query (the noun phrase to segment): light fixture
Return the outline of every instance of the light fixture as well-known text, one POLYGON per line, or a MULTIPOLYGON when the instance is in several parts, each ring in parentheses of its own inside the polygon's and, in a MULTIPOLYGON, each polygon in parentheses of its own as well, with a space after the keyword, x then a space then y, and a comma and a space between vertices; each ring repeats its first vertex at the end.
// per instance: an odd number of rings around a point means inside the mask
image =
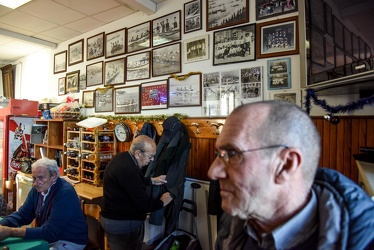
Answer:
POLYGON ((30 0, 0 0, 0 5, 6 6, 6 7, 10 8, 15 9, 27 3, 28 2, 32 1, 30 0))

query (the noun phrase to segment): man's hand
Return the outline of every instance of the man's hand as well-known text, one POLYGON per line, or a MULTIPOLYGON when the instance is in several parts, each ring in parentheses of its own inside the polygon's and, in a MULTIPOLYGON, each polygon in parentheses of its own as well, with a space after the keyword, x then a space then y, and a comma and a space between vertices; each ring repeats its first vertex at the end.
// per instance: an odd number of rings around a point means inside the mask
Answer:
POLYGON ((165 206, 169 204, 173 199, 172 195, 168 192, 164 193, 160 198, 161 201, 163 201, 164 205, 165 206))
POLYGON ((0 241, 1 241, 9 237, 10 237, 11 232, 11 228, 10 228, 6 226, 0 226, 0 241))
POLYGON ((155 185, 161 185, 167 183, 166 176, 167 175, 160 175, 160 176, 153 178, 151 178, 152 184, 155 185))
POLYGON ((23 238, 25 237, 26 229, 25 227, 15 228, 4 226, 0 226, 0 241, 1 241, 9 237, 18 237, 23 238))

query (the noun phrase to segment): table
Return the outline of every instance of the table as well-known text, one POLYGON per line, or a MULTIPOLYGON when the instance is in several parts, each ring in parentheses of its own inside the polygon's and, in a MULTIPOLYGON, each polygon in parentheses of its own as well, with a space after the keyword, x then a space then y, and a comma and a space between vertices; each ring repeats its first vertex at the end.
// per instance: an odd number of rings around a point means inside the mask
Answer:
POLYGON ((86 199, 91 200, 103 197, 103 187, 99 187, 89 184, 81 182, 79 183, 74 184, 74 187, 78 195, 82 198, 86 199))
POLYGON ((10 250, 49 250, 49 244, 47 241, 43 240, 26 240, 22 238, 12 237, 10 237, 0 242, 0 248, 1 250, 4 246, 8 246, 10 250))

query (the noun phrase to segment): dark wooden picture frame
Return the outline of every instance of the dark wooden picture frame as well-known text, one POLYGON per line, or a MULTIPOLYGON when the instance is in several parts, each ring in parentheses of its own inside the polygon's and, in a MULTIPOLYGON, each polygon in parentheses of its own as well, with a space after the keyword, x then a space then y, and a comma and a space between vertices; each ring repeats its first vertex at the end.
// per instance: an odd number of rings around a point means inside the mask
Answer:
POLYGON ((151 47, 151 34, 152 36, 151 27, 151 23, 152 22, 148 21, 126 29, 126 51, 127 53, 131 53, 142 50, 147 49, 151 47))
POLYGON ((291 69, 290 58, 280 58, 278 59, 269 60, 267 61, 268 69, 268 89, 270 90, 283 89, 287 89, 291 88, 291 69))
POLYGON ((291 1, 287 0, 274 2, 275 1, 263 0, 256 0, 256 20, 261 20, 274 17, 275 16, 279 16, 299 11, 298 10, 298 1, 291 1))
POLYGON ((238 26, 222 30, 215 31, 213 37, 213 66, 224 64, 235 63, 256 60, 256 24, 247 24, 249 25, 238 26))
POLYGON ((297 15, 292 17, 270 21, 257 24, 257 58, 277 57, 286 55, 299 54, 299 44, 298 23, 298 19, 297 15), (277 33, 283 33, 283 39, 278 34, 278 39, 272 39, 277 37, 277 33), (284 39, 284 34, 286 35, 284 39))
POLYGON ((83 62, 84 58, 84 52, 83 54, 84 48, 84 40, 82 39, 73 43, 69 44, 68 49, 68 65, 70 66, 83 62))
POLYGON ((135 85, 137 86, 132 86, 116 88, 115 91, 115 104, 114 113, 117 114, 137 114, 141 112, 140 95, 140 89, 141 91, 140 85, 135 85))
POLYGON ((163 16, 156 19, 152 20, 152 47, 154 47, 168 44, 177 41, 181 40, 181 10, 179 10, 163 16))
POLYGON ((169 95, 168 97, 169 103, 168 107, 181 107, 202 106, 202 73, 195 73, 190 75, 183 80, 180 79, 185 77, 185 75, 174 77, 168 77, 168 91, 169 95))
POLYGON ((168 109, 168 81, 169 80, 166 79, 162 80, 142 83, 141 86, 141 98, 142 110, 164 109, 168 109))
POLYGON ((120 58, 115 60, 107 61, 105 62, 104 79, 104 86, 111 85, 125 84, 125 58, 120 58))
POLYGON ((209 34, 205 34, 200 36, 191 38, 192 39, 187 39, 183 40, 183 55, 184 63, 191 63, 199 61, 208 60, 209 58, 209 34))
POLYGON ((151 52, 149 51, 145 51, 147 52, 143 52, 127 56, 126 59, 126 81, 132 81, 145 79, 149 79, 151 74, 151 52))
POLYGON ((240 1, 214 0, 206 0, 206 30, 209 31, 219 29, 244 23, 249 22, 249 1, 240 1))
POLYGON ((182 72, 181 55, 181 42, 173 44, 164 46, 152 50, 152 77, 154 77, 176 73, 182 72))
POLYGON ((184 34, 203 29, 202 28, 202 20, 203 22, 202 15, 202 0, 194 0, 184 4, 184 34))
POLYGON ((126 52, 126 46, 125 48, 126 40, 126 28, 124 28, 112 32, 105 35, 105 58, 109 58, 121 55, 124 55, 126 52))
POLYGON ((80 70, 77 70, 72 72, 66 73, 66 76, 65 93, 75 93, 79 92, 79 78, 80 70))
POLYGON ((67 52, 66 50, 58 53, 54 54, 54 74, 66 72, 67 70, 67 52))
POLYGON ((113 88, 100 88, 95 90, 95 94, 94 98, 95 102, 95 112, 112 112, 113 110, 113 88))
POLYGON ((86 66, 86 75, 87 73, 86 82, 86 86, 88 87, 97 85, 101 85, 103 82, 103 61, 98 61, 100 62, 93 63, 86 66))
POLYGON ((87 57, 86 55, 87 61, 101 57, 103 57, 105 53, 105 33, 103 32, 96 35, 87 38, 87 57))
POLYGON ((83 91, 82 94, 82 104, 83 104, 85 108, 92 108, 94 107, 95 99, 94 100, 95 95, 95 91, 94 90, 90 90, 88 91, 83 91))
POLYGON ((60 96, 65 95, 66 91, 65 92, 66 77, 62 77, 58 79, 58 95, 60 96))

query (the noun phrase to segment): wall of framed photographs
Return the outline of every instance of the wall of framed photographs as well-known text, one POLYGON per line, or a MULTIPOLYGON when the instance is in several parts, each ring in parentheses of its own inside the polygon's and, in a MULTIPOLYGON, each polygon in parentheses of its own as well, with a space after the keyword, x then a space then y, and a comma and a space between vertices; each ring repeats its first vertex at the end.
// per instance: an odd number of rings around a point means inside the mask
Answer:
POLYGON ((84 99, 88 104, 84 111, 86 115, 149 115, 182 113, 191 116, 226 116, 234 108, 243 103, 271 99, 275 96, 270 92, 297 93, 296 98, 290 98, 300 105, 302 99, 301 84, 307 80, 301 77, 300 54, 305 53, 299 45, 301 42, 299 30, 304 26, 299 24, 299 1, 290 1, 288 6, 286 1, 279 1, 270 7, 265 0, 235 1, 184 0, 178 1, 166 0, 158 5, 158 11, 151 16, 140 12, 114 22, 58 45, 57 49, 49 52, 48 67, 40 68, 41 57, 23 61, 23 67, 30 69, 22 73, 23 89, 30 85, 41 90, 36 95, 31 92, 22 93, 22 98, 33 99, 54 96, 63 102, 69 95, 83 103, 84 99), (191 88, 182 81, 176 80, 172 76, 182 77, 196 71, 201 74, 200 89, 192 88, 194 93, 198 93, 198 98, 193 97, 194 105, 190 105, 189 99, 180 97, 190 95, 191 88), (100 102, 95 100, 97 89, 108 88, 113 89, 112 98, 113 105, 102 107, 96 107, 100 102), (116 94, 120 94, 122 98, 138 98, 136 112, 131 109, 119 108, 125 101, 116 99, 116 94), (79 87, 66 88, 66 81, 73 72, 78 73, 79 87), (186 100, 182 104, 170 99, 174 95, 170 91, 170 85, 176 89, 179 83, 180 100, 186 100), (43 72, 50 75, 47 82, 35 81, 35 72, 43 72), (226 14, 237 18, 218 19, 223 10, 221 6, 225 6, 226 14), (125 95, 124 92, 135 90, 135 86, 140 86, 140 94, 125 95), (207 79, 214 76, 214 83, 210 83, 207 79), (272 73, 268 71, 276 69, 281 71, 272 73), (280 85, 274 86, 280 81, 284 82, 280 85))

